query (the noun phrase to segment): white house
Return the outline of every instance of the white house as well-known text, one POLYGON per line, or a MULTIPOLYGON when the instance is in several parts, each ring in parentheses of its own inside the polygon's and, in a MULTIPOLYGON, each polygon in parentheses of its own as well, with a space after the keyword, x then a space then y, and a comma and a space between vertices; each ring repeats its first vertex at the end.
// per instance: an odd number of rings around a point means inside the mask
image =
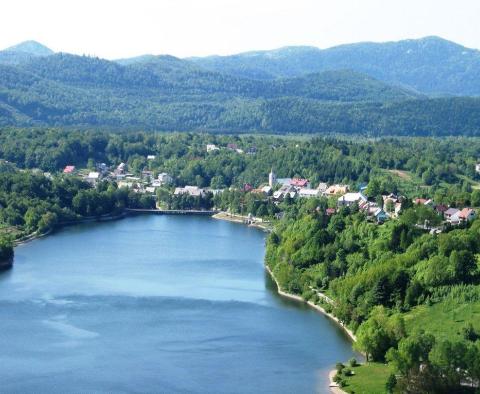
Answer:
POLYGON ((323 182, 320 182, 317 188, 317 189, 320 193, 324 193, 327 189, 328 188, 328 184, 323 182))
POLYGON ((183 187, 177 187, 174 192, 174 195, 188 194, 191 196, 198 197, 203 196, 204 192, 203 189, 200 188, 196 186, 187 186, 183 187))
POLYGON ((338 206, 350 206, 356 203, 360 205, 362 203, 367 202, 367 199, 362 193, 358 192, 349 192, 338 198, 338 203, 337 201, 338 206))
POLYGON ((206 147, 207 152, 210 152, 215 151, 220 149, 214 144, 207 144, 206 147))
POLYGON ((169 174, 165 173, 160 173, 157 177, 157 179, 160 183, 160 185, 164 185, 171 184, 173 181, 173 179, 169 174))
POLYGON ((154 155, 147 155, 147 160, 155 160, 156 156, 154 155))
POLYGON ((317 189, 302 188, 298 190, 298 193, 299 197, 307 198, 312 197, 317 197, 320 195, 320 191, 317 189))
POLYGON ((477 163, 475 167, 476 174, 477 173, 479 173, 480 175, 480 163, 477 163))
POLYGON ((149 186, 145 188, 145 191, 148 193, 154 194, 156 190, 156 187, 150 186, 149 186))
POLYGON ((88 182, 93 185, 97 185, 96 184, 100 178, 100 173, 98 172, 89 172, 88 176, 84 179, 88 182))

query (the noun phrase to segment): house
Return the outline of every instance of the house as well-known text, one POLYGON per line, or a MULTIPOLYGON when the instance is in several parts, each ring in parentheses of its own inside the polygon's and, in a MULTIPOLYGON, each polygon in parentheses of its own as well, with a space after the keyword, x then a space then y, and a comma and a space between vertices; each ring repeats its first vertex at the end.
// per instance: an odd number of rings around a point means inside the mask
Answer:
POLYGON ((126 164, 122 162, 122 163, 119 164, 116 169, 115 172, 116 175, 121 175, 126 173, 127 168, 126 164))
POLYGON ((147 170, 143 170, 141 175, 142 175, 143 178, 151 179, 153 176, 153 171, 147 170))
POLYGON ((249 147, 247 150, 247 154, 249 155, 253 155, 257 153, 257 149, 256 146, 251 146, 253 147, 249 147))
POLYGON ((336 209, 334 208, 327 208, 325 212, 327 216, 331 216, 335 214, 336 213, 336 209))
POLYGON ((154 194, 156 190, 156 187, 150 186, 149 186, 145 188, 145 192, 148 193, 154 194))
POLYGON ((458 209, 454 208, 448 208, 444 213, 444 217, 447 222, 451 224, 458 224, 460 223, 459 212, 460 212, 458 209))
POLYGON ((106 163, 96 163, 96 168, 100 173, 104 174, 108 171, 108 167, 106 163))
POLYGON ((147 155, 147 160, 155 160, 156 158, 156 156, 154 155, 147 155))
POLYGON ((326 196, 329 196, 342 195, 348 192, 349 188, 348 185, 344 185, 336 184, 337 185, 332 185, 326 189, 324 193, 322 193, 326 196))
POLYGON ((215 151, 220 149, 214 144, 207 144, 206 147, 207 152, 210 152, 215 151))
POLYGON ((477 163, 475 167, 475 170, 477 174, 480 174, 480 163, 477 163))
POLYGON ((310 183, 308 179, 298 178, 293 178, 290 183, 290 185, 294 186, 296 188, 310 188, 310 183))
POLYGON ((321 194, 325 192, 327 190, 328 186, 328 184, 326 183, 320 182, 317 188, 317 189, 321 194))
POLYGON ((253 190, 253 186, 248 183, 246 183, 245 185, 244 183, 243 190, 243 191, 248 192, 252 191, 253 190))
POLYGON ((415 198, 413 202, 414 202, 415 205, 424 205, 428 200, 424 198, 415 198))
POLYGON ((273 190, 271 186, 263 186, 261 189, 263 193, 268 194, 266 195, 270 195, 272 191, 273 190))
POLYGON ((87 182, 94 186, 95 186, 98 181, 99 181, 100 177, 100 173, 98 172, 89 172, 88 176, 85 179, 87 182))
POLYGON ((301 197, 305 198, 314 197, 318 197, 320 193, 319 190, 316 189, 302 188, 298 190, 298 196, 301 197))
POLYGON ((238 147, 237 144, 233 143, 228 143, 227 145, 227 149, 234 151, 237 151, 238 147))
POLYGON ((204 192, 204 190, 196 186, 187 186, 183 187, 179 187, 175 188, 174 195, 179 196, 177 195, 187 194, 191 196, 198 197, 199 197, 203 196, 204 192))
POLYGON ((388 218, 388 217, 384 210, 380 208, 377 208, 373 213, 373 215, 378 223, 382 223, 386 221, 388 218))
POLYGON ((365 197, 362 193, 358 192, 349 192, 338 198, 337 203, 338 206, 350 206, 354 204, 358 204, 359 205, 363 202, 367 202, 367 197, 365 197))
POLYGON ((173 183, 173 178, 167 173, 161 173, 159 174, 158 174, 157 178, 158 182, 159 180, 160 186, 165 185, 167 185, 173 183))
POLYGON ((476 214, 474 210, 470 208, 463 208, 458 214, 459 219, 463 222, 467 222, 472 220, 475 218, 476 214))
POLYGON ((279 184, 283 186, 290 186, 291 184, 292 178, 276 178, 276 184, 279 184))
POLYGON ((438 204, 437 206, 436 204, 435 210, 437 213, 443 217, 444 217, 445 212, 448 210, 448 206, 443 204, 438 204))
POLYGON ((68 165, 64 168, 63 173, 66 174, 73 174, 75 171, 75 166, 71 165, 68 165))
POLYGON ((273 197, 278 200, 283 199, 287 197, 287 195, 291 198, 295 198, 297 194, 295 187, 288 185, 284 185, 278 190, 273 193, 273 197))

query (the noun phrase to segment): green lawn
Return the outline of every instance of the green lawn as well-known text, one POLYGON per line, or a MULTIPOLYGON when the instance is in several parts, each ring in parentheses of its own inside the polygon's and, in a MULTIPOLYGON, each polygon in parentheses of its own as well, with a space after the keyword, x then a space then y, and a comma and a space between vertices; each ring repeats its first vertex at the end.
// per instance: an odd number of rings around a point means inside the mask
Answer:
POLYGON ((392 367, 379 363, 367 363, 351 369, 355 372, 355 375, 345 378, 347 385, 341 389, 349 393, 362 394, 385 394, 386 392, 385 385, 388 377, 393 371, 392 367))
POLYGON ((452 301, 446 301, 430 306, 423 305, 415 308, 404 315, 407 329, 410 332, 416 329, 422 329, 434 335, 438 338, 447 339, 461 339, 462 328, 468 323, 472 323, 476 331, 480 333, 480 302, 469 302, 468 304, 452 301))
POLYGON ((415 196, 419 195, 427 189, 428 189, 428 186, 424 185, 422 179, 417 176, 413 173, 408 171, 392 170, 383 169, 381 171, 383 174, 391 176, 398 184, 399 190, 402 194, 409 196, 415 196))

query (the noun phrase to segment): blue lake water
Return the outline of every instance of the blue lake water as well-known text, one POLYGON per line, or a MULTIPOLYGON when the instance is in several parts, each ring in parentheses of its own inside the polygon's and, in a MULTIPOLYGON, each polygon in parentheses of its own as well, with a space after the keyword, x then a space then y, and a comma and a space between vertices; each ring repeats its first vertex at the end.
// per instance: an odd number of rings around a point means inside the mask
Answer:
POLYGON ((277 296, 275 285, 264 271, 263 260, 265 235, 257 229, 205 217, 144 215, 113 222, 80 225, 66 228, 52 235, 18 247, 13 269, 0 275, 0 392, 66 393, 317 393, 328 392, 328 372, 337 361, 345 361, 354 355, 346 335, 326 317, 300 304, 277 296))

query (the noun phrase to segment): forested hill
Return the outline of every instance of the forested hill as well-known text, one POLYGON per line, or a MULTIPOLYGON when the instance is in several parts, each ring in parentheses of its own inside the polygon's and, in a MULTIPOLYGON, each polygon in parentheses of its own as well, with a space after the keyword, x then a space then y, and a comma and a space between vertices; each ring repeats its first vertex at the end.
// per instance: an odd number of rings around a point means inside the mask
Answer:
POLYGON ((36 42, 27 42, 0 52, 0 125, 23 126, 98 126, 114 128, 140 128, 154 130, 196 130, 222 132, 358 133, 373 135, 480 135, 480 98, 431 98, 407 87, 386 83, 366 74, 344 68, 312 73, 294 77, 260 80, 206 69, 191 61, 170 56, 146 56, 118 61, 110 61, 93 57, 56 53, 36 42))
POLYGON ((215 71, 241 76, 260 79, 272 79, 282 77, 292 77, 314 72, 347 68, 364 73, 383 81, 408 86, 421 92, 429 94, 480 95, 480 52, 437 37, 426 37, 421 39, 382 43, 358 43, 338 46, 322 50, 314 47, 288 47, 267 51, 248 52, 231 56, 215 56, 189 59, 196 64, 215 71))

